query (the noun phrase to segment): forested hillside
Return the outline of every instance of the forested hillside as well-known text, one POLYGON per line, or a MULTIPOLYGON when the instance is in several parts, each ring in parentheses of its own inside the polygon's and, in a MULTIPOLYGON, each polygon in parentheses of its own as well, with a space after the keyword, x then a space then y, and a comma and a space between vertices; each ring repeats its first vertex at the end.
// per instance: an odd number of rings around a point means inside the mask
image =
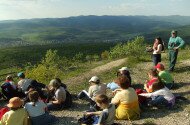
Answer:
MULTIPOLYGON (((189 24, 190 17, 176 16, 168 16, 164 17, 154 16, 147 17, 149 16, 78 16, 80 17, 58 18, 34 19, 26 20, 0 21, 0 43, 1 47, 13 45, 41 44, 67 42, 111 42, 126 41, 135 37, 138 35, 143 35, 148 33, 148 39, 159 35, 168 37, 170 30, 179 27, 179 29, 183 30, 184 27, 180 27, 181 26, 189 24), (158 32, 159 34, 150 34, 152 33, 156 33, 158 32), (167 31, 167 33, 163 32, 161 31, 167 31)), ((188 33, 181 35, 188 38, 189 38, 188 33)))

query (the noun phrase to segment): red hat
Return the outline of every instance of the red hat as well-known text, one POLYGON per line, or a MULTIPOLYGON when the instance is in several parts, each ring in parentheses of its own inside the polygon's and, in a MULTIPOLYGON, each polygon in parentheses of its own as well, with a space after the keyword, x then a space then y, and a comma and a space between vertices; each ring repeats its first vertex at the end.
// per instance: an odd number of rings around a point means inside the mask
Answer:
POLYGON ((159 63, 153 68, 155 68, 158 69, 156 68, 160 69, 164 69, 164 65, 160 63, 159 63))

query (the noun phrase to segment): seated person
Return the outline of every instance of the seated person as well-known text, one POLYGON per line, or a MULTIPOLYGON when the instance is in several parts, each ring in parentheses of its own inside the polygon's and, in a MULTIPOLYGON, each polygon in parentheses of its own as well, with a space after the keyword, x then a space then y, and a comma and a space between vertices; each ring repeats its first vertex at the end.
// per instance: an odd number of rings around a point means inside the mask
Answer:
POLYGON ((115 105, 109 103, 109 100, 107 96, 102 94, 98 94, 95 98, 95 101, 97 105, 98 106, 102 109, 101 111, 91 112, 86 112, 85 115, 90 116, 94 115, 98 118, 95 118, 95 120, 93 124, 102 125, 112 125, 114 124, 115 112, 115 105))
MULTIPOLYGON (((131 78, 129 70, 127 67, 123 67, 120 69, 119 70, 117 73, 117 77, 123 75, 127 76, 130 82, 130 87, 131 85, 131 78)), ((113 92, 114 90, 119 88, 118 84, 113 81, 113 82, 107 84, 107 88, 111 89, 113 92)))
POLYGON ((65 104, 66 96, 66 92, 64 88, 60 86, 60 85, 56 79, 52 79, 54 80, 51 80, 48 87, 51 92, 53 92, 54 97, 53 97, 49 103, 47 105, 48 110, 59 110, 63 108, 65 104))
POLYGON ((15 97, 18 95, 17 90, 17 88, 13 81, 13 77, 10 75, 9 74, 6 78, 5 82, 1 85, 2 92, 4 96, 3 97, 5 96, 7 100, 8 99, 9 101, 10 98, 15 97))
POLYGON ((6 81, 4 82, 9 82, 12 86, 15 91, 17 89, 17 87, 14 82, 13 77, 10 75, 9 74, 6 78, 6 81))
POLYGON ((32 124, 33 125, 38 125, 49 124, 55 121, 54 117, 50 115, 46 112, 47 110, 47 106, 43 101, 39 100, 39 95, 37 91, 33 91, 29 92, 29 100, 31 101, 25 104, 25 108, 27 111, 30 117, 32 124))
POLYGON ((158 72, 158 76, 159 76, 161 80, 165 85, 168 89, 171 89, 174 83, 174 80, 170 73, 166 71, 163 64, 159 63, 154 67, 156 68, 158 72))
POLYGON ((130 88, 130 83, 129 79, 125 76, 119 76, 115 81, 120 87, 121 88, 120 90, 118 89, 114 97, 111 102, 113 104, 117 106, 116 111, 116 119, 121 120, 132 120, 139 119, 140 117, 140 110, 138 101, 138 97, 135 91, 131 86, 130 88))
POLYGON ((30 79, 25 78, 25 74, 22 72, 18 73, 17 75, 19 79, 17 86, 19 90, 20 89, 21 89, 23 93, 27 93, 28 88, 30 85, 32 80, 30 79))
POLYGON ((151 93, 143 93, 138 95, 144 96, 148 98, 151 98, 151 101, 148 102, 148 105, 153 106, 159 106, 163 105, 167 107, 172 107, 175 103, 175 97, 167 87, 165 87, 163 83, 158 79, 159 80, 157 80, 152 84, 152 88, 153 92, 151 93))
POLYGON ((91 106, 95 105, 95 104, 94 100, 96 95, 99 94, 106 94, 106 85, 101 83, 100 84, 100 80, 97 76, 93 76, 89 81, 90 87, 89 86, 88 92, 85 90, 84 90, 78 94, 78 98, 80 99, 85 98, 87 98, 87 101, 89 101, 91 105, 91 106))
POLYGON ((1 123, 0 124, 3 125, 29 125, 29 119, 28 119, 29 117, 27 112, 23 107, 22 109, 23 101, 18 97, 14 97, 9 100, 9 104, 7 105, 10 109, 10 111, 6 112, 3 116, 1 120, 1 123))
POLYGON ((146 92, 152 92, 152 88, 151 88, 153 83, 157 80, 158 80, 158 75, 156 70, 154 69, 150 69, 148 73, 149 80, 145 81, 147 82, 144 86, 144 90, 145 88, 146 92))

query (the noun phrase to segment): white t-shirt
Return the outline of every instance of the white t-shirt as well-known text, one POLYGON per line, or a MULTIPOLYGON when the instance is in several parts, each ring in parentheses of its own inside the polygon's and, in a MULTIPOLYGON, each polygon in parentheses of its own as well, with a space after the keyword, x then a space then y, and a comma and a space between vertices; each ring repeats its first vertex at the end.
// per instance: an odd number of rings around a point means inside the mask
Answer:
POLYGON ((28 88, 32 80, 30 79, 21 79, 18 83, 18 88, 21 88, 24 93, 28 88))
POLYGON ((162 44, 160 44, 157 46, 157 50, 155 50, 154 49, 153 54, 161 54, 162 48, 162 44))
POLYGON ((63 87, 59 87, 56 91, 55 94, 55 98, 61 102, 64 102, 66 99, 66 92, 64 88, 63 87))
POLYGON ((100 83, 99 85, 97 84, 90 86, 88 91, 88 95, 92 98, 94 99, 94 97, 98 94, 106 94, 106 86, 107 85, 103 84, 100 83))
POLYGON ((99 124, 108 125, 112 125, 114 123, 115 115, 115 105, 111 104, 110 104, 108 108, 103 110, 99 118, 98 123, 99 124))
POLYGON ((146 93, 138 94, 143 96, 150 97, 163 96, 168 102, 173 101, 175 97, 167 87, 164 87, 164 88, 151 93, 146 93))
POLYGON ((30 102, 26 103, 24 108, 26 109, 29 114, 29 116, 34 117, 35 117, 45 114, 45 109, 47 106, 44 102, 39 100, 39 101, 35 103, 35 105, 34 107, 32 102, 30 102))

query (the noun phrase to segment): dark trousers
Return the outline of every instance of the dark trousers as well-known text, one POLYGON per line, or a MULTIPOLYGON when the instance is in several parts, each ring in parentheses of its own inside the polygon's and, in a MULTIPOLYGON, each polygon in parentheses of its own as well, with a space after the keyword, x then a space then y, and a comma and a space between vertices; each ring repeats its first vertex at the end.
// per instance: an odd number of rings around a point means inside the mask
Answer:
POLYGON ((152 100, 147 103, 151 104, 153 106, 167 106, 168 105, 168 101, 162 96, 157 96, 153 98, 152 99, 152 100))
POLYGON ((161 54, 154 54, 153 53, 152 58, 154 65, 155 67, 160 61, 161 63, 161 54))
POLYGON ((169 52, 169 71, 173 71, 176 63, 178 52, 178 50, 175 51, 171 50, 169 52))

